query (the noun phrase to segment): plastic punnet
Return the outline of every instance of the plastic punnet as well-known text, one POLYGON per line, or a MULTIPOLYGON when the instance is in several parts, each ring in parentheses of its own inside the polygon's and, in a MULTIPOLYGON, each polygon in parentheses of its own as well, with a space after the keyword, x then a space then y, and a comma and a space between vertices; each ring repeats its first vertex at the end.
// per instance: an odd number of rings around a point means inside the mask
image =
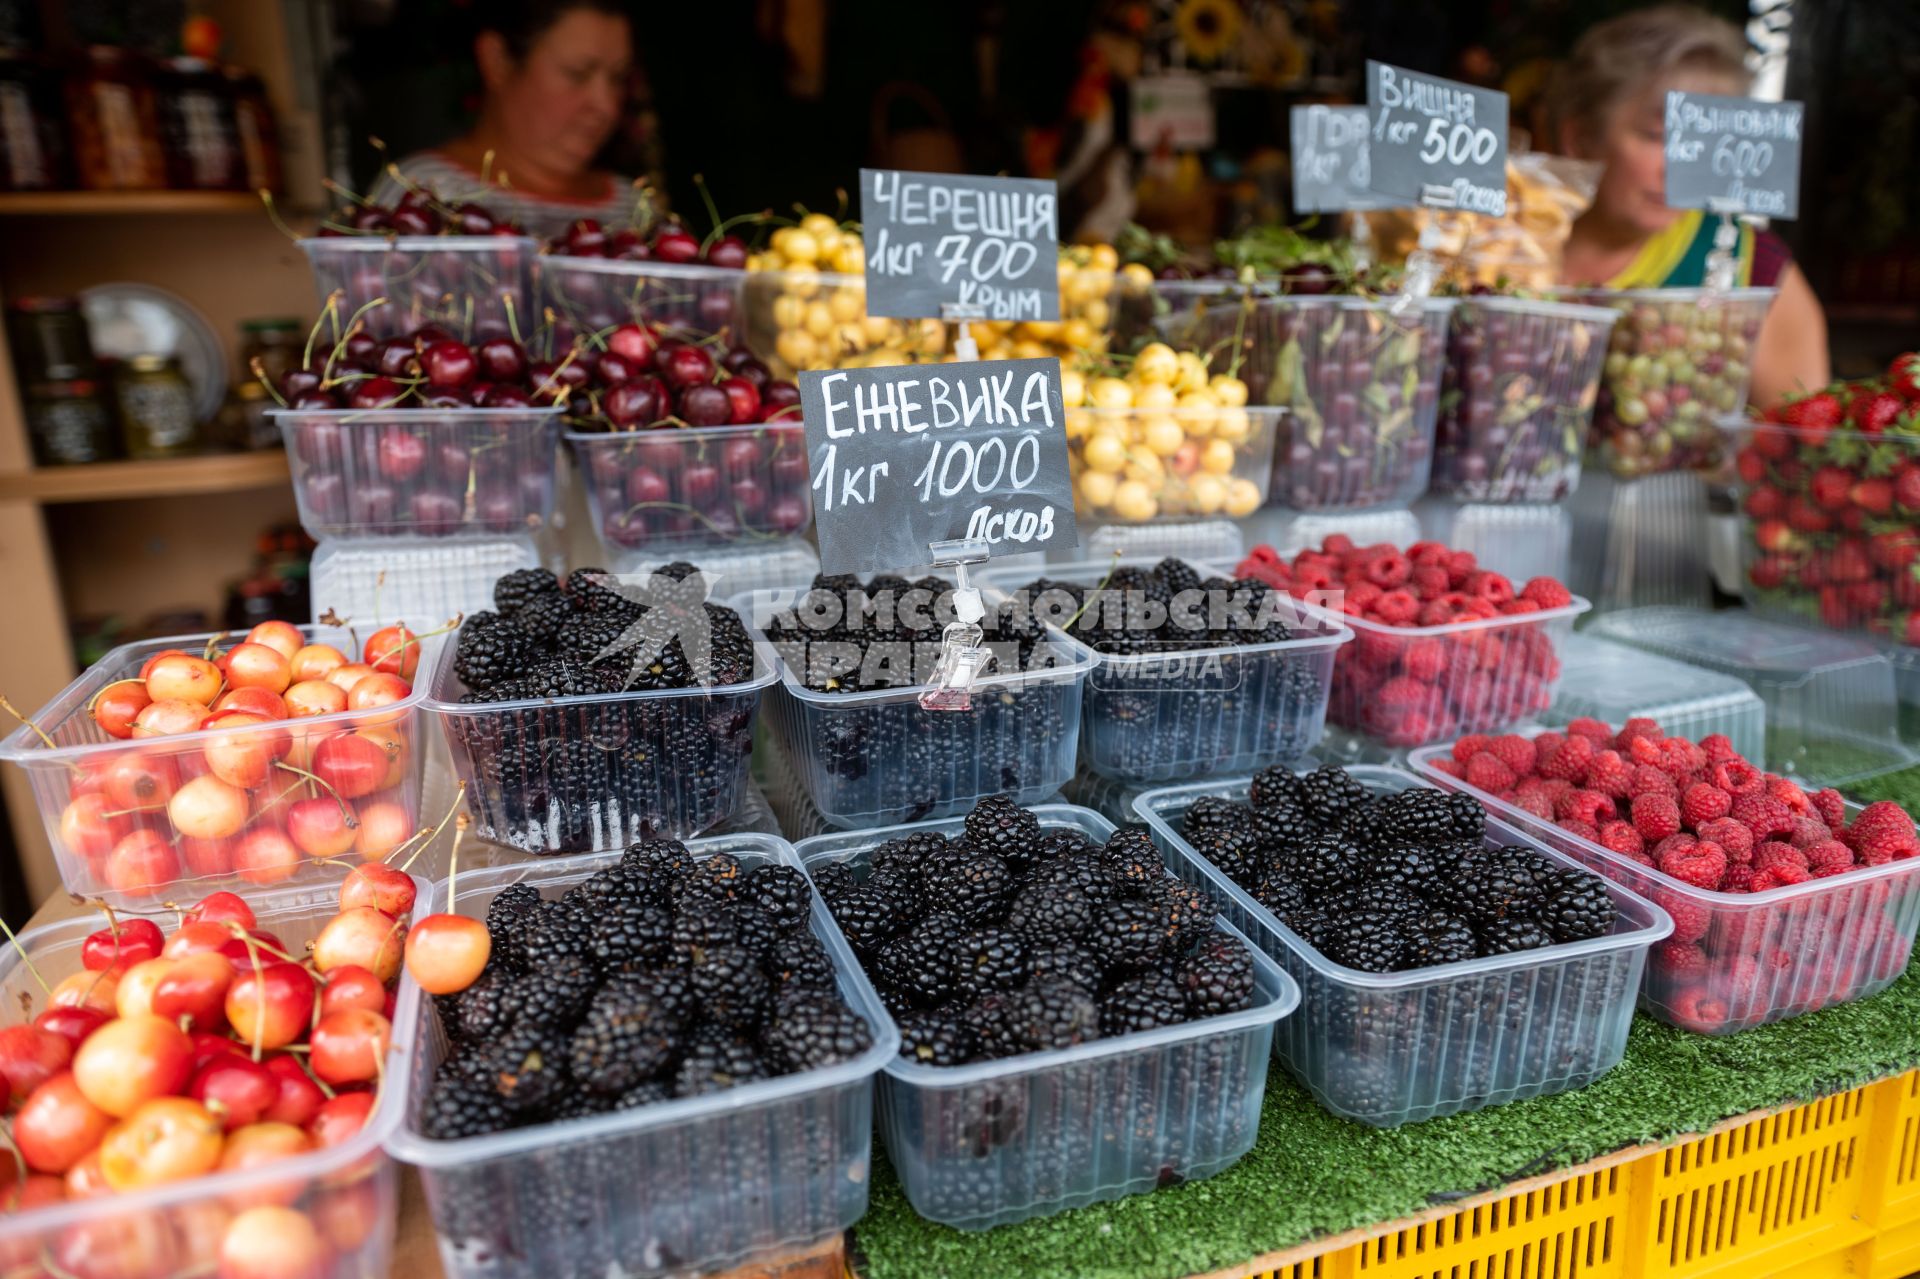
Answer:
POLYGON ((1766 745, 1766 706, 1749 685, 1733 675, 1662 657, 1588 632, 1570 636, 1561 645, 1562 681, 1553 705, 1538 716, 1542 724, 1559 727, 1583 717, 1618 725, 1634 718, 1652 718, 1669 734, 1697 741, 1716 733, 1727 735, 1734 748, 1748 759, 1763 759, 1766 745))
POLYGON ((812 519, 806 446, 802 424, 796 419, 779 423, 697 428, 657 428, 637 431, 569 433, 565 436, 584 481, 593 528, 609 557, 667 557, 706 549, 773 545, 804 534, 812 519))
MULTIPOLYGON (((427 325, 437 325, 463 340, 530 332, 539 322, 531 274, 541 246, 534 238, 514 236, 364 236, 316 236, 298 241, 315 276, 317 301, 323 309, 337 292, 340 296, 335 306, 340 330, 357 314, 367 333, 377 338, 408 335, 427 325)), ((321 336, 330 343, 334 331, 329 328, 321 336)))

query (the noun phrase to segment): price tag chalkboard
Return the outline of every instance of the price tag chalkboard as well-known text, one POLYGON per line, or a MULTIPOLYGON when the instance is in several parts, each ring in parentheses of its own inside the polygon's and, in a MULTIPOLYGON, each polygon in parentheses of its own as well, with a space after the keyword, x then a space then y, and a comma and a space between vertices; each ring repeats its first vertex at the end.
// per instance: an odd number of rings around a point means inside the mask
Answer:
POLYGON ((799 383, 822 568, 828 573, 867 573, 928 563, 930 543, 965 538, 984 540, 993 556, 1077 547, 1059 362, 1051 358, 802 372, 799 383))
POLYGON ((1400 202, 1500 216, 1506 213, 1507 189, 1508 98, 1505 94, 1368 60, 1366 69, 1371 190, 1400 202))
POLYGON ((871 315, 895 318, 946 317, 945 307, 965 308, 982 319, 1022 321, 1058 320, 1058 192, 1052 180, 1000 178, 861 169, 861 218, 866 251, 866 311, 871 315))
POLYGON ((1369 117, 1367 107, 1312 104, 1290 107, 1291 160, 1293 179, 1293 206, 1295 213, 1330 212, 1384 207, 1389 204, 1370 190, 1369 117))
POLYGON ((1673 208, 1701 208, 1724 213, 1741 213, 1786 219, 1796 218, 1804 109, 1801 102, 1777 102, 1672 91, 1667 94, 1665 114, 1666 203, 1673 208))

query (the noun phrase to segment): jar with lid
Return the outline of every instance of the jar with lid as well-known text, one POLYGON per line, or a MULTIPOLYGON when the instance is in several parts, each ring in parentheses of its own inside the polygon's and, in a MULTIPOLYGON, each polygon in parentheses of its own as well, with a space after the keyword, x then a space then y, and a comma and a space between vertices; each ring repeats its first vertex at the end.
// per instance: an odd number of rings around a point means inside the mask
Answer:
POLYGON ((32 296, 13 299, 7 306, 7 330, 35 462, 41 466, 91 463, 110 459, 119 453, 112 412, 101 387, 84 317, 76 299, 32 296))
POLYGON ((60 189, 68 184, 61 92, 58 77, 40 61, 14 50, 0 51, 0 191, 32 191, 60 189))
POLYGON ((114 380, 116 400, 127 456, 137 459, 167 458, 194 452, 199 442, 193 392, 176 357, 150 354, 132 357, 119 367, 114 380))
POLYGON ((241 156, 245 188, 252 191, 266 190, 276 192, 282 189, 283 173, 276 125, 263 82, 254 73, 238 68, 228 67, 223 70, 228 84, 241 156))
POLYGON ((166 178, 152 84, 141 60, 124 50, 96 45, 88 50, 80 66, 66 80, 66 101, 69 127, 80 185, 90 189, 164 189, 166 178))
POLYGON ((178 190, 233 190, 245 187, 245 166, 230 95, 229 81, 209 61, 179 56, 160 63, 156 71, 156 96, 162 146, 170 185, 178 190))

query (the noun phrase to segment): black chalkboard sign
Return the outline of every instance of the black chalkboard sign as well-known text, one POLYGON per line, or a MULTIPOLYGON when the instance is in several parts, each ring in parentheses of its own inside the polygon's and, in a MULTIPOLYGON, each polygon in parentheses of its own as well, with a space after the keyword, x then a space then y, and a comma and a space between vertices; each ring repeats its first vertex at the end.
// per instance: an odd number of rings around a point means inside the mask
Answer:
POLYGON ((1506 94, 1367 60, 1367 107, 1371 123, 1369 138, 1370 182, 1374 192, 1400 202, 1504 217, 1507 200, 1506 169, 1508 134, 1508 100, 1506 94))
POLYGON ((802 372, 799 380, 822 568, 829 573, 868 573, 929 563, 931 543, 967 538, 985 541, 993 556, 1077 547, 1059 362, 1051 358, 802 372))
POLYGON ((1053 181, 861 169, 861 215, 866 254, 866 311, 871 315, 896 318, 948 318, 947 307, 963 308, 976 318, 1018 321, 1058 320, 1058 192, 1053 181))
POLYGON ((1374 194, 1370 187, 1369 114, 1365 106, 1310 104, 1290 107, 1290 150, 1293 185, 1293 208, 1296 213, 1332 212, 1383 207, 1391 203, 1374 194))
POLYGON ((1795 101, 1769 102, 1740 98, 1672 91, 1667 94, 1665 115, 1666 161, 1665 199, 1668 206, 1791 219, 1797 216, 1804 105, 1795 101))

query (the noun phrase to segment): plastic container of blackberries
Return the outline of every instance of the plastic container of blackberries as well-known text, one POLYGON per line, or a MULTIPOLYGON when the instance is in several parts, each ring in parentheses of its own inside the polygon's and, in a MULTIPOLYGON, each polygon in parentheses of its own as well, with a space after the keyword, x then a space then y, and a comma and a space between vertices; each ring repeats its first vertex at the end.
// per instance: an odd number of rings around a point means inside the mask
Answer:
POLYGON ((1559 302, 1471 295, 1458 301, 1448 325, 1446 362, 1436 429, 1431 492, 1467 502, 1557 502, 1579 484, 1581 463, 1607 349, 1607 337, 1619 314, 1618 310, 1559 302))
POLYGON ((306 237, 298 241, 314 274, 319 305, 324 310, 332 299, 342 332, 356 316, 370 336, 381 338, 411 334, 425 326, 437 326, 462 339, 532 330, 540 321, 533 270, 540 251, 540 241, 525 236, 384 235, 306 237))
POLYGON ((1533 612, 1426 626, 1396 627, 1308 603, 1302 609, 1351 627, 1355 642, 1339 651, 1331 683, 1326 722, 1365 735, 1391 748, 1408 748, 1469 733, 1499 730, 1549 708, 1560 681, 1559 648, 1572 633, 1575 620, 1592 606, 1575 595, 1567 605, 1533 612))
MULTIPOLYGON (((1223 913, 1273 957, 1301 987, 1301 1010, 1275 1033, 1275 1054, 1328 1111, 1373 1126, 1386 1128, 1586 1086, 1619 1064, 1649 950, 1672 931, 1673 922, 1661 908, 1609 884, 1615 919, 1604 937, 1405 971, 1374 973, 1338 965, 1294 932, 1213 864, 1196 854, 1180 832, 1187 810, 1201 797, 1247 802, 1252 778, 1244 777, 1150 790, 1134 806, 1183 877, 1223 902, 1223 913)), ((1581 864, 1502 821, 1488 820, 1488 847, 1523 847, 1564 868, 1581 864)), ((1346 771, 1376 796, 1427 785, 1398 768, 1356 765, 1346 771)))
MULTIPOLYGON (((1178 648, 1127 656, 1096 652, 1075 638, 1070 641, 1096 658, 1082 697, 1081 761, 1096 773, 1126 783, 1164 782, 1222 773, 1243 772, 1307 755, 1322 738, 1336 654, 1355 634, 1327 611, 1288 607, 1283 619, 1296 633, 1291 640, 1207 648, 1178 648)), ((1038 577, 1095 588, 1118 566, 1152 567, 1152 559, 1121 558, 1117 560, 984 570, 974 576, 999 596, 1018 592, 1038 577)), ((1232 577, 1231 566, 1196 562, 1201 574, 1232 577)), ((1027 606, 1045 616, 1040 600, 1027 606)))
MULTIPOLYGON (((0 1218, 0 1253, 10 1273, 152 1276, 218 1273, 225 1228, 237 1213, 262 1204, 288 1207, 302 1213, 316 1230, 334 1274, 386 1275, 392 1266, 400 1192, 400 1171, 382 1149, 405 1115, 415 1023, 423 1002, 418 987, 403 972, 395 989, 386 1074, 381 1093, 359 1130, 337 1145, 306 1150, 279 1160, 160 1185, 56 1201, 43 1207, 11 1206, 0 1218)), ((108 924, 105 915, 91 912, 28 930, 0 956, 0 991, 10 1012, 9 1024, 22 1024, 48 1005, 39 978, 51 987, 87 971, 81 954, 86 937, 108 924)), ((246 893, 259 925, 298 956, 339 910, 338 874, 330 881, 246 893)), ((416 877, 413 921, 434 911, 434 886, 416 877)), ((171 927, 172 912, 160 924, 171 927)))
POLYGON ((316 539, 383 538, 493 538, 540 531, 553 517, 561 408, 500 408, 348 410, 272 410, 268 415, 283 433, 301 525, 316 539))
MULTIPOLYGON (((767 641, 763 626, 807 592, 803 589, 744 593, 728 601, 779 666, 780 678, 764 708, 772 732, 807 799, 831 827, 843 830, 966 814, 981 797, 1003 793, 1026 805, 1054 797, 1073 775, 1082 726, 1081 699, 1097 658, 1083 646, 1059 637, 1046 640, 1027 669, 1003 669, 998 663, 973 686, 970 710, 925 710, 918 700, 933 685, 828 693, 808 688, 804 671, 794 669, 808 657, 767 641)), ((941 629, 931 624, 909 641, 916 672, 938 653, 941 629)), ((997 648, 1012 663, 1012 644, 997 648)))
POLYGON ((703 264, 547 255, 538 260, 540 295, 555 319, 557 343, 562 350, 579 335, 601 333, 630 321, 653 326, 674 337, 697 340, 739 333, 745 270, 703 264))
POLYGON ((584 483, 594 531, 610 558, 657 557, 663 552, 772 544, 804 534, 812 520, 806 438, 798 416, 789 421, 747 425, 565 433, 584 483))
MULTIPOLYGON (((1241 1012, 1084 1043, 1071 1048, 943 1067, 892 1057, 879 1080, 879 1128, 909 1202, 922 1217, 961 1229, 981 1230, 1206 1177, 1232 1166, 1251 1148, 1257 1130, 1275 1025, 1297 1007, 1301 995, 1294 982, 1222 914, 1215 928, 1248 945, 1255 967, 1255 1003, 1241 1012)), ((819 836, 796 847, 810 873, 829 862, 847 863, 861 878, 870 852, 892 839, 920 831, 959 836, 965 822, 957 819, 819 836)), ((1100 843, 1114 832, 1114 823, 1087 809, 1052 803, 1031 808, 1042 828, 1075 830, 1100 843)), ((1167 860, 1184 879, 1177 852, 1166 852, 1167 860)))
MULTIPOLYGON (((423 1135, 421 1107, 449 1044, 435 1008, 423 1003, 416 1011, 419 1048, 412 1065, 414 1106, 387 1145, 392 1155, 419 1169, 447 1273, 470 1279, 547 1279, 560 1275, 681 1275, 723 1270, 768 1250, 813 1242, 840 1233, 865 1213, 871 1181, 872 1077, 898 1053, 898 1033, 816 893, 809 925, 833 961, 839 992, 871 1029, 874 1044, 857 1058, 836 1065, 623 1111, 456 1140, 435 1140, 423 1135)), ((457 877, 451 911, 479 918, 503 888, 522 882, 554 895, 619 862, 620 852, 466 871, 457 877)), ((801 864, 787 841, 766 835, 730 835, 694 841, 688 848, 699 859, 726 852, 746 866, 801 864)))
MULTIPOLYGON (((1522 830, 1546 848, 1573 859, 1666 911, 1674 921, 1672 937, 1649 964, 1639 1002, 1662 1022, 1705 1034, 1728 1034, 1878 994, 1905 971, 1920 922, 1920 858, 1885 863, 1758 892, 1732 893, 1703 889, 1635 861, 1437 770, 1432 761, 1449 754, 1451 746, 1433 746, 1411 753, 1409 764, 1439 787, 1471 793, 1494 816, 1522 830)), ((1849 822, 1861 806, 1847 802, 1849 822)))
POLYGON ((534 855, 601 851, 651 837, 688 838, 736 814, 746 795, 755 722, 762 693, 778 675, 757 645, 752 677, 730 685, 490 702, 463 702, 467 690, 454 669, 458 636, 449 638, 431 675, 425 709, 441 723, 456 773, 464 783, 477 836, 534 855))
MULTIPOLYGON (((407 697, 379 707, 132 740, 111 738, 90 713, 97 695, 117 681, 138 678, 147 659, 170 650, 199 655, 218 641, 238 642, 238 635, 201 634, 138 642, 113 649, 0 743, 0 758, 21 767, 28 776, 63 884, 72 893, 123 908, 140 908, 226 888, 245 890, 293 881, 338 880, 341 871, 313 859, 328 856, 382 857, 419 829, 426 677, 439 640, 424 641, 422 659, 407 697), (186 835, 174 823, 175 812, 203 834, 186 835), (295 772, 293 767, 323 777, 332 792, 295 772), (172 799, 191 785, 193 792, 176 806, 172 799)), ((300 628, 308 643, 333 645, 351 657, 360 651, 347 629, 311 626, 300 628)))

